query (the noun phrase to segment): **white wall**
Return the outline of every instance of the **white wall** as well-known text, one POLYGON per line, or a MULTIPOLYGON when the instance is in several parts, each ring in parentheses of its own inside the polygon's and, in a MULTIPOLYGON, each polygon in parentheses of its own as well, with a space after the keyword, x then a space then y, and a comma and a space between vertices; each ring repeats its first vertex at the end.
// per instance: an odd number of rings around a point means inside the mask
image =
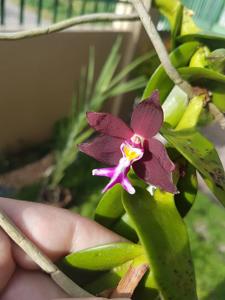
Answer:
MULTIPOLYGON (((79 79, 81 66, 86 64, 88 60, 89 47, 94 45, 96 49, 96 63, 98 71, 108 54, 118 33, 117 31, 78 31, 68 31, 47 36, 24 40, 8 42, 4 41, 0 41, 0 128, 0 151, 10 148, 13 149, 19 148, 48 139, 51 134, 54 122, 69 113, 74 86, 79 79)), ((126 55, 126 45, 129 45, 129 41, 131 37, 131 32, 127 31, 121 33, 124 37, 122 55, 126 55)))

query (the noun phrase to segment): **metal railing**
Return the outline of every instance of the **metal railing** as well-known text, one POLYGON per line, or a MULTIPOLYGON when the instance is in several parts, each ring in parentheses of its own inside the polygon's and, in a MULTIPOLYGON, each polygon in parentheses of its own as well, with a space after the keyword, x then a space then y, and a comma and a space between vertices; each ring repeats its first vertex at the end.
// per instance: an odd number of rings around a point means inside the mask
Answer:
POLYGON ((60 20, 70 18, 74 16, 81 15, 89 13, 104 12, 114 12, 118 3, 122 3, 130 6, 130 3, 126 0, 18 0, 17 2, 14 0, 0 0, 0 21, 1 25, 7 25, 7 5, 16 6, 18 14, 17 18, 17 24, 22 25, 26 22, 26 16, 25 11, 28 9, 31 14, 35 17, 35 23, 40 26, 45 19, 50 23, 54 23, 60 20))

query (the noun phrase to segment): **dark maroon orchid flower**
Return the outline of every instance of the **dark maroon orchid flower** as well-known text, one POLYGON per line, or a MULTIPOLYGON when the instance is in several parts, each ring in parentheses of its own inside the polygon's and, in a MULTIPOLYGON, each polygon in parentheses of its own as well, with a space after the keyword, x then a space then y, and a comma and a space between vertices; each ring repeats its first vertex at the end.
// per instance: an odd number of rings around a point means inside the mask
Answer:
POLYGON ((171 173, 175 167, 173 163, 168 156, 164 145, 154 137, 158 132, 163 122, 163 111, 160 105, 158 91, 155 91, 150 98, 143 101, 134 108, 131 120, 130 128, 120 119, 108 113, 100 113, 92 112, 86 113, 89 125, 102 134, 95 138, 92 142, 79 145, 79 149, 83 152, 97 160, 112 166, 111 168, 96 169, 92 171, 93 175, 110 177, 110 181, 104 189, 103 192, 113 187, 115 184, 120 183, 126 191, 132 194, 136 192, 126 176, 132 166, 138 176, 148 183, 154 186, 159 187, 168 192, 175 193, 178 191, 171 180, 171 173))

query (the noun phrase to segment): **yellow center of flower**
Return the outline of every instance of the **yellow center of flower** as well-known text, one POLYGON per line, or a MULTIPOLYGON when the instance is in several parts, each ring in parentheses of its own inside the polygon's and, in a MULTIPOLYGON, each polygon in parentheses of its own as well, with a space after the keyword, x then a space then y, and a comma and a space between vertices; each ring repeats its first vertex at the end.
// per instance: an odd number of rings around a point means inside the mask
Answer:
POLYGON ((142 153, 141 154, 140 149, 134 148, 132 146, 128 145, 124 145, 123 150, 124 153, 126 158, 131 161, 136 159, 139 158, 142 153))

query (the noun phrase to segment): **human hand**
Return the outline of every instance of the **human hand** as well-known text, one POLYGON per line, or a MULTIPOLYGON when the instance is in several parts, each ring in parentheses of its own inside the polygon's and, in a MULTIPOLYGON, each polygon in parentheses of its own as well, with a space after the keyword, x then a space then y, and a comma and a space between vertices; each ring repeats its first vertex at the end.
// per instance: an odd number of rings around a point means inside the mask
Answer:
MULTIPOLYGON (((19 201, 4 198, 0 198, 0 206, 28 238, 34 242, 50 259, 54 261, 72 252, 102 244, 121 241, 121 237, 91 220, 82 217, 67 210, 29 202, 19 201)), ((12 300, 16 299, 25 300, 36 300, 67 299, 70 297, 56 285, 48 275, 39 270, 38 266, 14 243, 10 239, 0 228, 0 300, 12 300)), ((96 299, 100 300, 100 298, 91 298, 90 300, 96 299)))

